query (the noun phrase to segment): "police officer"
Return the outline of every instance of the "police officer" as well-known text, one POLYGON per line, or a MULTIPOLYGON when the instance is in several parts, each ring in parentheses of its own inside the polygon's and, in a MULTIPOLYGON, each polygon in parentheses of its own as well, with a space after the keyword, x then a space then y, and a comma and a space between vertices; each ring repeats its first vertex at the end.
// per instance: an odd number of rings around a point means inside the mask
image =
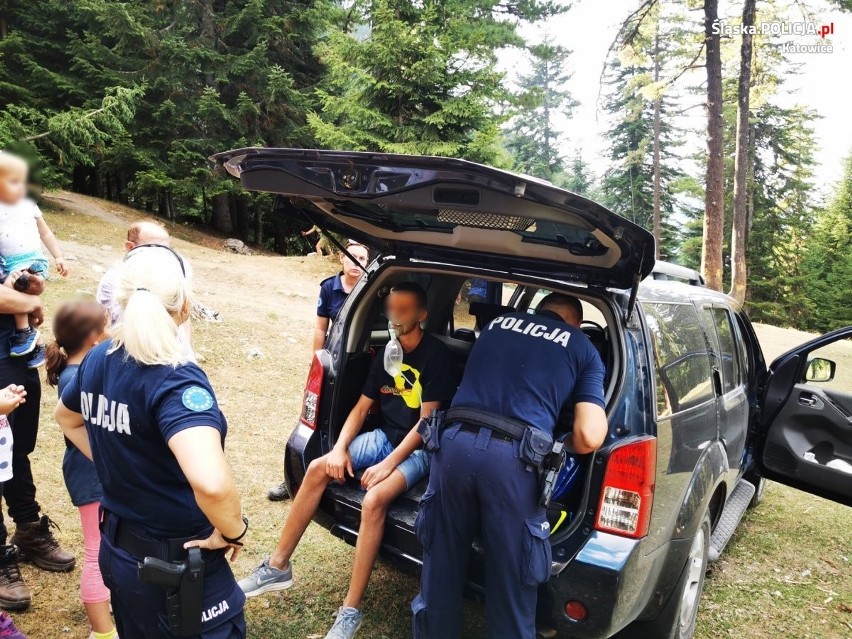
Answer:
POLYGON ((223 449, 227 426, 205 373, 190 361, 178 337, 178 326, 189 319, 191 288, 181 257, 166 246, 143 245, 127 253, 116 280, 116 298, 123 310, 122 319, 113 329, 113 338, 94 347, 80 365, 76 378, 65 387, 55 415, 66 437, 94 462, 103 490, 99 565, 111 597, 118 633, 124 639, 144 639, 192 636, 207 639, 244 638, 243 596, 228 565, 226 554, 233 560, 241 549, 248 527, 223 449))
POLYGON ((574 406, 574 427, 571 445, 575 453, 590 453, 602 444, 607 431, 603 392, 604 366, 595 348, 579 329, 583 310, 577 299, 553 292, 542 301, 534 315, 519 312, 504 314, 486 325, 474 346, 434 454, 428 488, 422 500, 415 527, 424 552, 420 594, 412 601, 414 637, 450 639, 460 636, 462 596, 473 538, 480 532, 485 548, 485 598, 488 638, 534 639, 537 588, 550 578, 551 562, 548 519, 539 499, 538 476, 528 447, 552 436, 563 405, 574 406))

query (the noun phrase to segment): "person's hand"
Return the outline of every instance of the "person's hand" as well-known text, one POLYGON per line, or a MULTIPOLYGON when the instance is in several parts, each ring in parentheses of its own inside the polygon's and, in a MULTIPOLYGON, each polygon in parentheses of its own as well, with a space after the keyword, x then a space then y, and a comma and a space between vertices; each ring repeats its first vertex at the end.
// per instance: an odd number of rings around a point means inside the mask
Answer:
POLYGON ((301 234, 304 238, 305 237, 309 234, 307 231, 302 231, 301 234))
POLYGON ((390 463, 386 459, 368 468, 364 473, 361 479, 361 485, 365 490, 369 490, 389 477, 396 467, 390 463))
POLYGON ((227 548, 231 549, 230 561, 234 562, 242 549, 241 541, 240 544, 233 544, 229 543, 223 538, 221 533, 218 529, 214 529, 212 534, 208 538, 201 540, 193 540, 184 544, 184 548, 188 549, 192 547, 197 547, 209 550, 215 550, 227 548))
POLYGON ((7 415, 19 406, 26 401, 26 391, 24 387, 19 385, 12 384, 0 390, 0 414, 7 415))
POLYGON ((341 450, 334 448, 329 454, 327 459, 326 472, 328 476, 337 481, 345 481, 347 472, 350 477, 354 477, 354 473, 350 455, 348 450, 341 450))
POLYGON ((60 257, 55 260, 56 264, 56 268, 59 273, 62 277, 67 277, 71 271, 66 264, 64 257, 60 257))

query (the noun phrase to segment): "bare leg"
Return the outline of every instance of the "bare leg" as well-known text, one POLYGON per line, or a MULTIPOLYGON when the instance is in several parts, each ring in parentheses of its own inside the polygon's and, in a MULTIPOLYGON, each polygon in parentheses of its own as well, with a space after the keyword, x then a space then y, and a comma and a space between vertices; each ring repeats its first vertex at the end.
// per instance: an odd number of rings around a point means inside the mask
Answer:
POLYGON ((29 327, 29 318, 27 314, 15 314, 14 316, 15 326, 17 331, 26 331, 29 327))
POLYGON ((100 633, 105 633, 115 628, 110 612, 110 606, 109 601, 94 603, 85 603, 84 606, 91 626, 94 631, 100 633))
POLYGON ((327 456, 323 456, 310 463, 304 481, 296 494, 276 548, 270 557, 270 564, 275 568, 283 570, 289 563, 290 558, 316 511, 323 493, 331 478, 325 473, 327 456))
POLYGON ((359 609, 380 549, 385 527, 385 520, 388 508, 395 499, 406 491, 406 481, 401 472, 395 470, 391 475, 368 491, 362 503, 361 521, 357 541, 352 575, 348 592, 343 605, 359 609))

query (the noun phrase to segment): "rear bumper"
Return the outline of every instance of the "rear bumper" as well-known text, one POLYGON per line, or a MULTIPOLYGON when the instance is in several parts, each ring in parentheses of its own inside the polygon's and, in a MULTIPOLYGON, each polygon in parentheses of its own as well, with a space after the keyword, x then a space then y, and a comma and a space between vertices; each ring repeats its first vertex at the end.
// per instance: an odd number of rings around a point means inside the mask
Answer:
POLYGON ((679 572, 674 572, 675 565, 682 568, 692 540, 673 540, 647 553, 642 541, 629 539, 595 530, 589 537, 577 555, 560 574, 553 577, 546 586, 547 607, 550 611, 550 626, 558 631, 558 636, 587 639, 607 639, 639 617, 651 617, 666 600, 679 572), (574 621, 565 614, 564 608, 567 601, 579 601, 586 607, 587 615, 583 621, 574 621))

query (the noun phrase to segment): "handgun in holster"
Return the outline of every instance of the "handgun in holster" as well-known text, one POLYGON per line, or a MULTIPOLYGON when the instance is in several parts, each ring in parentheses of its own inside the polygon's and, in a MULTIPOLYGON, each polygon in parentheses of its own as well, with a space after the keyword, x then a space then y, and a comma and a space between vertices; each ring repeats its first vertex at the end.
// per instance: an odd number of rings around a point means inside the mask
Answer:
POLYGON ((540 492, 539 501, 540 505, 546 508, 549 506, 558 478, 567 461, 567 453, 563 441, 555 440, 551 452, 546 455, 540 469, 539 482, 539 488, 540 492))
POLYGON ((175 562, 166 562, 156 558, 148 557, 138 564, 138 574, 140 582, 158 585, 165 589, 168 620, 172 633, 178 636, 186 636, 197 635, 201 633, 204 564, 200 548, 194 547, 188 550, 187 560, 175 562))
POLYGON ((438 450, 440 446, 440 439, 441 431, 445 423, 445 412, 433 409, 429 417, 420 419, 417 430, 423 440, 425 449, 430 452, 434 452, 438 450))

